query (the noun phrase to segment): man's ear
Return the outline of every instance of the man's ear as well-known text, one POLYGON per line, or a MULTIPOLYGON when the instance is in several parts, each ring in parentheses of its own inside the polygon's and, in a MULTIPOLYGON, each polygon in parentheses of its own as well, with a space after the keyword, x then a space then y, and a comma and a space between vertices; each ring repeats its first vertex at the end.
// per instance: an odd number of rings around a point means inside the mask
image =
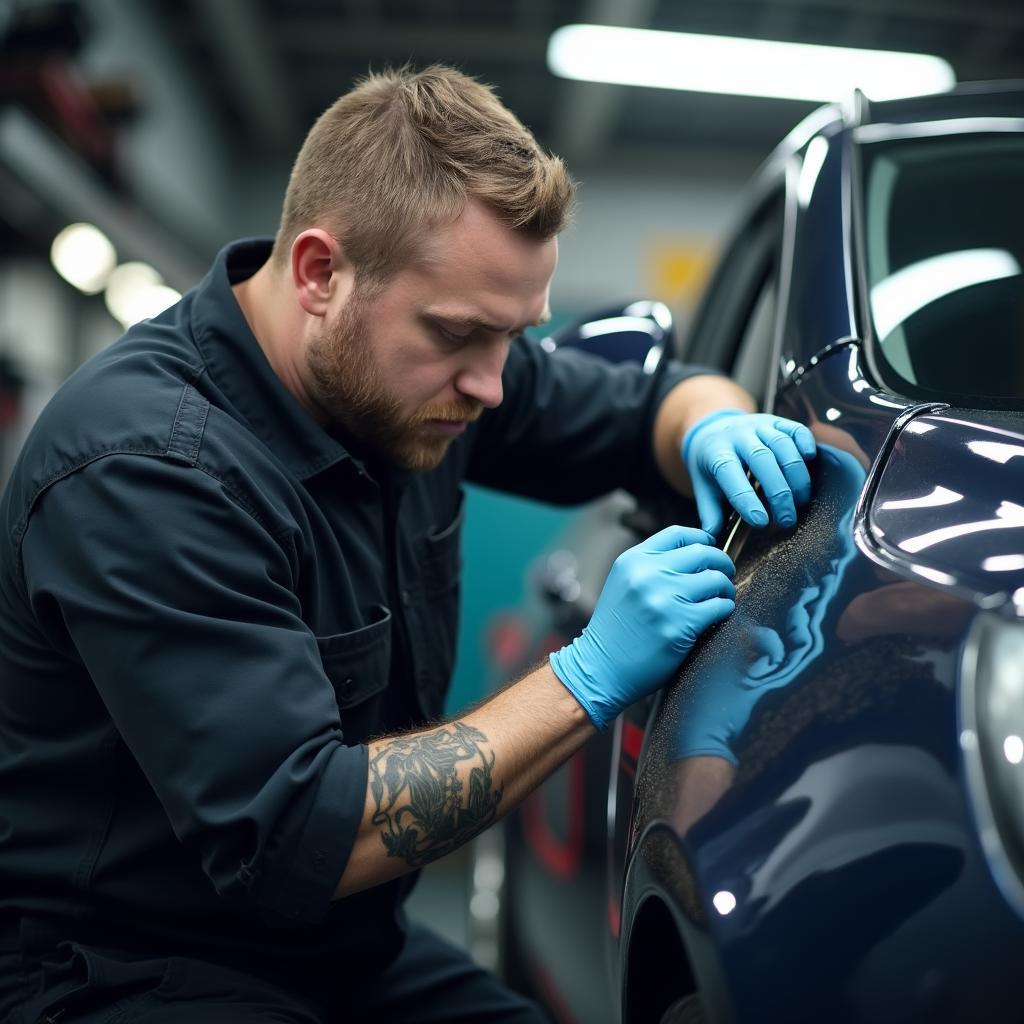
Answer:
POLYGON ((351 290, 354 283, 354 271, 339 240, 323 229, 311 228, 300 233, 293 241, 290 254, 292 279, 299 305, 309 314, 320 317, 326 316, 332 305, 336 307, 351 290))

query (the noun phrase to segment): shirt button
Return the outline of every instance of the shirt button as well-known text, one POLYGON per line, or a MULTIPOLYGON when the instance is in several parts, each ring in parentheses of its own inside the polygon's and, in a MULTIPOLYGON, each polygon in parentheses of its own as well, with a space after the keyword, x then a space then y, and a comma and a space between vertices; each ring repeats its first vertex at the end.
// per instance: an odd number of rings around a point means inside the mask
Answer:
POLYGON ((412 604, 411 597, 409 590, 403 589, 400 593, 400 597, 402 605, 407 608, 412 604))

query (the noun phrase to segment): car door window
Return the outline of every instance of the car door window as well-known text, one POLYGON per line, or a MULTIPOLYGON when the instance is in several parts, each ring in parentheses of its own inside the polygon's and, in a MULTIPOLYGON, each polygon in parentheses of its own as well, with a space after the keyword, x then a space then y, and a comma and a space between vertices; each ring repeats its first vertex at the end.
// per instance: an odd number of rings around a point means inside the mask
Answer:
POLYGON ((784 188, 779 184, 759 205, 730 245, 709 287, 695 321, 694 329, 684 348, 685 358, 691 362, 715 366, 731 374, 753 395, 759 406, 763 403, 772 358, 782 245, 784 210, 784 188))
POLYGON ((741 336, 732 370, 733 379, 753 395, 758 407, 763 409, 768 375, 772 360, 775 321, 777 310, 778 280, 777 262, 766 268, 765 277, 741 336))

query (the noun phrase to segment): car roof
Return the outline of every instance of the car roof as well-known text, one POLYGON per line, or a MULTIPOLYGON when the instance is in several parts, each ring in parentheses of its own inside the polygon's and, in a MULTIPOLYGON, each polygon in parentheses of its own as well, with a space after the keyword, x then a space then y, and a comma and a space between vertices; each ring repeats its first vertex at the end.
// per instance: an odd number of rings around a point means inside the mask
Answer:
POLYGON ((903 124, 961 118, 971 116, 1024 116, 1024 80, 1014 81, 976 82, 964 83, 947 92, 887 101, 862 101, 858 110, 847 110, 847 122, 850 126, 876 123, 894 123, 903 124))

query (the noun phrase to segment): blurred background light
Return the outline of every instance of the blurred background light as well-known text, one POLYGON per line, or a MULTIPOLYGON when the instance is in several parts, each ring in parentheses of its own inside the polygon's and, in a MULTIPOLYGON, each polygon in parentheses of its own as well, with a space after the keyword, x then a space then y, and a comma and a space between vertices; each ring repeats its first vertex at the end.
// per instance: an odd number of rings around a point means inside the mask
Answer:
POLYGON ((547 53, 548 67, 554 74, 569 79, 700 92, 826 102, 845 100, 858 87, 871 99, 880 100, 945 91, 955 85, 955 76, 949 62, 931 55, 720 36, 591 25, 567 25, 556 30, 550 38, 547 53))
POLYGON ((79 222, 70 224, 58 233, 51 245, 50 256, 53 267, 65 280, 84 293, 95 294, 103 290, 108 278, 115 267, 117 258, 113 245, 100 230, 91 224, 79 222))
POLYGON ((115 268, 109 276, 105 293, 105 300, 108 311, 124 328, 156 315, 180 299, 180 293, 166 285, 158 272, 148 264, 141 262, 127 262, 115 268))

